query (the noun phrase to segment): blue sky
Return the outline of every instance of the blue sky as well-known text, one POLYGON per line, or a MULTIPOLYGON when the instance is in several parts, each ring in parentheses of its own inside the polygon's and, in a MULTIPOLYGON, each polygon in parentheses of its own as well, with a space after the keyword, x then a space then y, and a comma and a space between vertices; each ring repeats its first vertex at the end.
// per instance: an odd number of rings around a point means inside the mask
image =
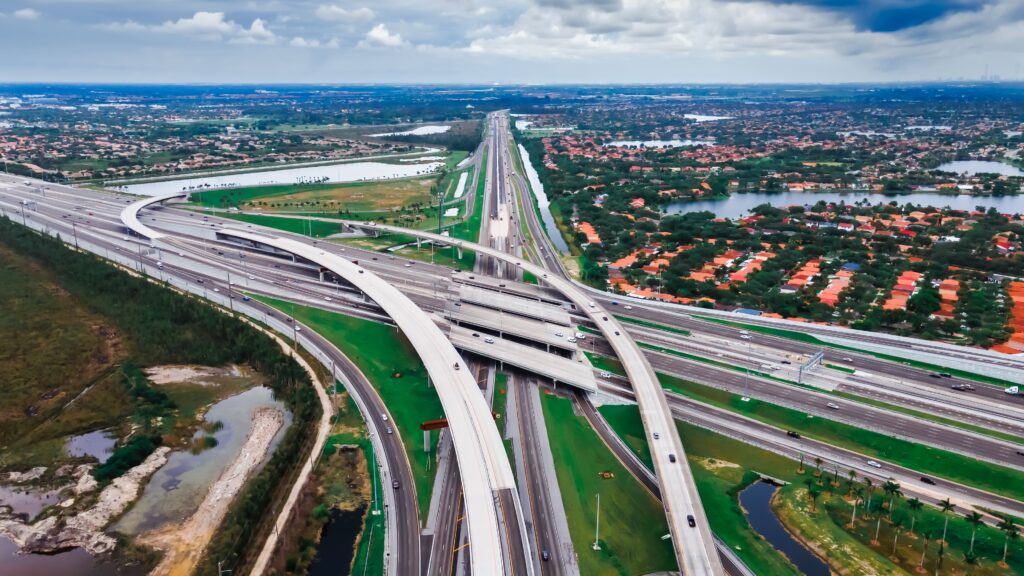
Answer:
POLYGON ((269 83, 446 82, 500 83, 611 82, 806 82, 901 81, 977 78, 985 72, 1005 78, 1024 78, 1024 0, 369 0, 3 0, 0 4, 0 48, 7 57, 0 69, 0 81, 269 83))

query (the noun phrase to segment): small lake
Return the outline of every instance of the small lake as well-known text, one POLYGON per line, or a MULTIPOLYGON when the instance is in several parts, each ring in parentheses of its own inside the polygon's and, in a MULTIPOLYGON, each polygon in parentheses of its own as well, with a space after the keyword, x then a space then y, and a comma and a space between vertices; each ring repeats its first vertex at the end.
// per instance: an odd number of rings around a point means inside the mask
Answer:
POLYGON ((449 131, 451 127, 450 125, 426 125, 407 130, 396 132, 372 134, 366 136, 373 137, 401 136, 412 135, 418 136, 423 135, 441 134, 449 131))
POLYGON ((937 167, 936 171, 950 172, 958 174, 967 174, 972 176, 979 174, 997 174, 1007 176, 1013 176, 1024 177, 1024 171, 1012 165, 1001 162, 993 161, 986 161, 970 160, 968 161, 958 161, 948 162, 937 167))
POLYGON ((722 120, 728 120, 734 117, 696 114, 684 114, 684 118, 693 120, 698 123, 710 122, 722 120))
POLYGON ((282 184, 294 184, 312 181, 332 182, 337 183, 393 179, 435 173, 444 163, 435 161, 423 163, 396 164, 365 161, 323 165, 315 165, 290 168, 161 181, 126 185, 120 188, 129 193, 146 196, 151 196, 197 189, 215 189, 282 184))
POLYGON ((81 548, 54 555, 17 555, 17 546, 7 538, 0 536, 0 574, 8 576, 142 576, 146 572, 137 566, 121 566, 111 562, 105 562, 94 558, 81 548))
POLYGON ((172 451, 167 463, 152 476, 135 505, 113 526, 114 530, 134 535, 158 528, 172 522, 181 522, 195 512, 209 488, 239 453, 251 429, 252 415, 260 407, 275 407, 285 412, 286 416, 282 427, 275 436, 268 452, 268 457, 277 446, 291 422, 291 416, 282 402, 274 399, 270 388, 260 386, 246 391, 216 403, 208 411, 205 418, 206 422, 221 422, 224 426, 213 434, 218 444, 197 454, 184 450, 172 451))
POLYGON ((605 146, 618 147, 634 147, 657 148, 686 147, 701 146, 710 146, 716 143, 712 140, 682 140, 674 139, 672 140, 622 140, 605 143, 605 146))
POLYGON ((77 457, 91 456, 97 459, 99 463, 105 463, 112 453, 118 438, 109 430, 98 430, 69 438, 67 443, 65 449, 70 456, 77 457))
POLYGON ((564 255, 569 253, 568 245, 560 232, 550 211, 550 203, 538 174, 531 162, 528 151, 520 144, 518 148, 523 161, 529 183, 537 200, 537 204, 548 236, 557 250, 564 255))
POLYGON ((14 514, 23 514, 32 519, 45 509, 59 501, 58 490, 44 491, 25 486, 9 485, 0 485, 0 505, 9 506, 14 514))
POLYGON ((851 204, 866 199, 871 205, 895 201, 900 204, 911 203, 939 208, 947 207, 960 210, 974 210, 978 205, 986 208, 993 207, 1002 213, 1010 214, 1024 212, 1024 196, 993 196, 949 195, 933 193, 881 194, 865 192, 782 192, 780 193, 735 193, 726 198, 677 202, 669 204, 665 211, 669 214, 679 214, 691 212, 709 211, 722 218, 740 218, 746 216, 752 208, 762 204, 769 204, 777 208, 783 208, 793 205, 812 205, 820 201, 851 204))
POLYGON ((739 501, 745 511, 751 527, 791 561, 801 573, 807 576, 830 576, 830 570, 827 564, 791 536, 786 530, 771 508, 770 501, 778 487, 772 484, 758 481, 739 492, 739 501))
POLYGON ((331 510, 328 522, 322 530, 320 540, 316 554, 309 568, 308 576, 335 576, 341 574, 347 574, 354 558, 356 538, 363 529, 363 520, 366 509, 365 505, 354 511, 331 510))

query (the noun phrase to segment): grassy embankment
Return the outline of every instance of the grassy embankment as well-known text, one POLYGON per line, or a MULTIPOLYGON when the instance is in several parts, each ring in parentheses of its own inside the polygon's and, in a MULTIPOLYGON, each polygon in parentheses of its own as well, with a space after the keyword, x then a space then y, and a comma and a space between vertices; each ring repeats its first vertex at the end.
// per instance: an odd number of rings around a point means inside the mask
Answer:
MULTIPOLYGON (((915 513, 902 498, 896 498, 893 517, 903 531, 894 556, 892 552, 896 524, 889 523, 888 498, 876 485, 872 501, 872 511, 865 516, 863 501, 859 507, 856 528, 849 526, 852 509, 849 479, 840 475, 839 485, 832 485, 830 475, 817 476, 811 463, 800 473, 797 462, 686 423, 677 422, 712 529, 758 574, 796 574, 795 569, 765 541, 753 533, 738 503, 737 494, 762 474, 791 483, 780 489, 774 508, 790 531, 798 535, 828 561, 836 574, 878 574, 911 573, 920 561, 924 543, 923 534, 929 532, 932 540, 925 557, 925 565, 931 574, 938 559, 938 545, 934 542, 941 534, 944 518, 939 510, 929 507, 915 513), (806 482, 810 479, 821 494, 812 507, 806 482), (881 533, 877 544, 872 541, 881 516, 881 533), (915 535, 908 534, 912 518, 916 514, 915 535)), ((619 435, 645 462, 650 462, 642 426, 636 406, 607 406, 599 409, 619 435)), ((966 564, 964 559, 970 543, 971 525, 962 518, 951 517, 942 573, 963 574, 966 564)), ((1007 570, 996 565, 1002 553, 1003 535, 992 526, 978 529, 975 553, 982 559, 972 567, 975 575, 1006 574, 1007 570)), ((1010 542, 1010 574, 1024 569, 1024 544, 1015 540, 1010 542)))
POLYGON ((436 391, 428 385, 426 370, 408 340, 393 326, 317 309, 267 297, 257 297, 313 329, 333 343, 355 363, 376 389, 387 406, 396 430, 401 435, 416 481, 417 496, 421 514, 424 518, 428 510, 435 471, 432 467, 433 457, 423 451, 423 435, 419 427, 423 421, 443 418, 443 411, 436 391))
POLYGON ((580 573, 590 575, 632 575, 677 569, 671 543, 660 538, 669 531, 660 505, 629 473, 607 448, 582 416, 575 415, 569 400, 542 393, 542 405, 558 479, 573 545, 579 561, 580 573), (596 495, 601 494, 601 551, 592 550, 597 509, 596 495))
MULTIPOLYGON (((826 443, 858 452, 866 457, 876 458, 938 477, 944 478, 1019 500, 1024 499, 1024 472, 971 458, 963 455, 900 439, 889 435, 810 415, 806 413, 755 399, 743 402, 740 395, 663 374, 657 374, 663 387, 698 401, 703 402, 784 430, 791 430, 826 443)), ((597 356, 589 356, 597 369, 623 374, 622 367, 617 361, 597 356)))

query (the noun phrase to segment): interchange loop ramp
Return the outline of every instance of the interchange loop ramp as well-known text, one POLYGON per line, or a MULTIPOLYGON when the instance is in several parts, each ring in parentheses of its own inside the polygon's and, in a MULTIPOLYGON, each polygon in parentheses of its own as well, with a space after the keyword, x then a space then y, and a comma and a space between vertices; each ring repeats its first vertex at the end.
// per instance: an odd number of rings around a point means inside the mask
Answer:
POLYGON ((508 263, 530 273, 562 294, 597 325, 624 367, 635 394, 650 448, 680 571, 687 576, 724 575, 724 570, 719 557, 685 452, 663 390, 652 367, 635 341, 631 338, 618 320, 572 282, 553 274, 543 267, 490 247, 438 234, 388 225, 355 221, 343 221, 346 226, 376 234, 382 232, 411 236, 465 249, 508 263), (695 526, 689 526, 689 517, 693 518, 695 526))
POLYGON ((132 203, 123 208, 120 214, 120 218, 123 224, 131 231, 141 236, 152 240, 156 240, 162 238, 166 235, 151 228, 143 224, 139 219, 138 215, 141 210, 166 201, 177 198, 184 198, 189 195, 185 192, 174 192, 155 196, 147 197, 132 203))
MULTIPOLYGON (((514 475, 490 409, 466 363, 430 316, 389 283, 352 262, 314 246, 285 237, 269 236, 222 227, 217 234, 254 245, 270 246, 324 267, 352 284, 377 303, 398 325, 419 355, 436 389, 451 431, 462 482, 472 570, 478 574, 506 574, 506 552, 512 559, 530 557, 529 544, 521 537, 507 543, 502 534, 518 534, 518 521, 509 521, 508 517, 521 518, 521 507, 517 499, 514 475)), ((167 236, 142 224, 137 217, 141 209, 172 198, 183 197, 186 193, 176 193, 139 200, 121 211, 121 222, 135 233, 153 240, 167 236)))

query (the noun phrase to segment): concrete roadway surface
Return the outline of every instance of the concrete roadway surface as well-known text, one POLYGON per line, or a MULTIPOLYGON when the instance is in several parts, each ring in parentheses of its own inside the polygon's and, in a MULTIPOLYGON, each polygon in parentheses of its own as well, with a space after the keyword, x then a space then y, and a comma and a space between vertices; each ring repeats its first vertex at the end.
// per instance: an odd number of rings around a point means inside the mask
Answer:
POLYGON ((435 241, 444 244, 452 244, 505 261, 543 279, 569 299, 577 309, 587 314, 600 329, 615 350, 616 356, 621 360, 633 387, 637 394, 645 429, 652 437, 655 431, 664 436, 661 440, 650 444, 658 478, 666 495, 663 501, 680 569, 685 575, 723 574, 724 570, 714 549, 714 541, 679 437, 661 387, 652 368, 637 345, 614 316, 599 307, 573 284, 547 272, 544 268, 485 246, 431 233, 391 226, 345 221, 350 227, 401 234, 435 241))
MULTIPOLYGON (((956 453, 969 457, 1024 471, 1024 457, 1017 453, 1022 447, 1016 444, 979 433, 910 416, 819 392, 749 375, 729 369, 653 351, 646 351, 648 359, 657 371, 742 396, 746 396, 830 420, 843 422, 853 426, 956 453), (829 408, 830 403, 838 408, 829 408)), ((594 342, 595 349, 600 353, 609 354, 610 350, 601 343, 594 342)), ((624 382, 616 377, 615 381, 624 382)))
MULTIPOLYGON (((808 345, 798 342, 791 341, 786 339, 775 338, 766 336, 757 333, 754 337, 759 343, 763 340, 767 340, 769 345, 789 346, 789 349, 799 353, 805 353, 809 352, 808 345)), ((712 372, 712 377, 719 378, 723 377, 736 379, 738 374, 728 374, 732 371, 721 370, 716 373, 712 372)), ((648 329, 631 325, 627 329, 631 332, 642 332, 648 329)), ((664 338, 674 338, 678 340, 687 340, 671 333, 662 333, 664 338)), ((723 329, 727 331, 731 330, 735 332, 737 331, 729 327, 724 327, 714 324, 709 324, 713 328, 723 329)), ((398 265, 395 269, 400 273, 409 271, 398 265)), ((902 434, 904 437, 913 438, 913 434, 906 432, 902 434)), ((863 421, 859 424, 871 426, 873 424, 869 421, 863 421)), ((671 342, 660 341, 659 344, 670 346, 671 342)), ((633 307, 632 313, 642 308, 638 305, 633 307)), ((673 369, 677 373, 684 373, 677 369, 673 369)), ((422 270, 419 270, 414 273, 422 274, 422 270)), ((928 407, 915 406, 916 408, 920 409, 928 407)), ((785 385, 777 384, 775 386, 781 386, 785 389, 785 385)), ((1012 458, 1008 460, 1012 463, 1016 459, 1012 458)), ((807 409, 801 406, 794 406, 803 409, 807 409)), ((1006 431, 1015 432, 1012 428, 1006 431)), ((944 392, 946 392, 944 388, 938 388, 944 392)), ((438 267, 441 271, 446 269, 438 267)), ((680 358, 677 362, 683 362, 680 358)), ((932 384, 933 388, 938 385, 932 384)), ((708 325, 705 322, 700 324, 708 325)), ((658 331, 648 331, 654 333, 658 331)), ((849 418, 844 415, 843 418, 849 418)), ((857 423, 855 420, 851 423, 857 423)), ((904 404, 907 402, 899 402, 904 404)), ((927 378, 925 380, 932 380, 927 378)), ((845 409, 843 412, 846 413, 845 409)))

